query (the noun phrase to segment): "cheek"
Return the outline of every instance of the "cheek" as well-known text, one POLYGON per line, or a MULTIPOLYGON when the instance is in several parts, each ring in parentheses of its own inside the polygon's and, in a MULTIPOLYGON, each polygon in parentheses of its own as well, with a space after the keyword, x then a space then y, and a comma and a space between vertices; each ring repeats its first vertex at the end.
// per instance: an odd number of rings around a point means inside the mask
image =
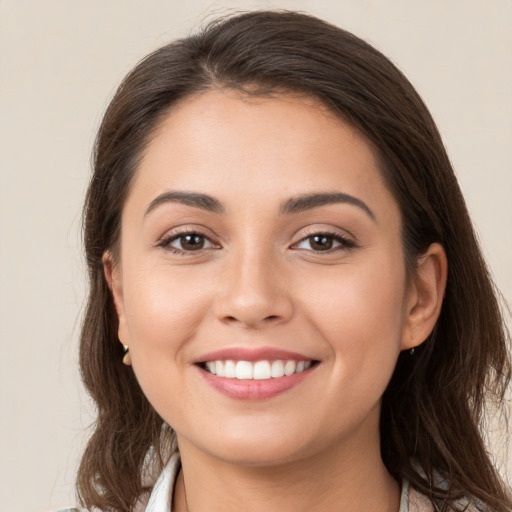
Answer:
POLYGON ((135 361, 155 360, 165 353, 167 359, 179 359, 181 355, 181 348, 193 335, 210 302, 208 293, 204 286, 204 276, 194 273, 169 268, 164 265, 145 267, 135 267, 136 271, 126 275, 125 281, 127 285, 124 298, 126 318, 126 330, 129 338, 132 357, 135 361))
POLYGON ((349 269, 340 276, 320 281, 314 292, 310 293, 308 301, 309 314, 316 328, 327 342, 332 353, 332 359, 337 380, 333 381, 333 386, 349 386, 358 394, 365 393, 375 394, 375 398, 380 397, 386 386, 394 369, 400 349, 404 319, 403 309, 405 288, 405 278, 401 266, 389 266, 364 268, 362 270, 349 269))
POLYGON ((209 310, 210 294, 200 283, 204 276, 193 277, 193 273, 181 272, 175 268, 171 270, 162 265, 145 268, 139 265, 134 273, 126 273, 125 281, 127 285, 124 297, 126 318, 125 333, 130 348, 133 370, 144 393, 160 415, 169 422, 182 416, 180 395, 186 392, 186 373, 190 362, 187 358, 187 347, 196 334, 199 325, 209 310))

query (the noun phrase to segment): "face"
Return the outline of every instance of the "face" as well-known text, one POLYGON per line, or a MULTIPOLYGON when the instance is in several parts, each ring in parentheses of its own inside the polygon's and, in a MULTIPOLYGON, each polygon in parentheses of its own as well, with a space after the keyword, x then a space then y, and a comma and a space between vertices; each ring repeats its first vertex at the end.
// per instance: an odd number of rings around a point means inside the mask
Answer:
POLYGON ((284 95, 266 99, 248 98, 229 91, 213 91, 184 100, 166 117, 148 146, 123 209, 120 258, 114 265, 107 253, 105 263, 120 320, 119 339, 130 348, 133 369, 147 398, 163 418, 175 429, 180 443, 229 462, 258 465, 288 462, 359 443, 378 442, 379 402, 393 371, 399 352, 407 344, 409 300, 401 238, 401 224, 398 206, 383 182, 370 147, 361 136, 314 100, 284 95))

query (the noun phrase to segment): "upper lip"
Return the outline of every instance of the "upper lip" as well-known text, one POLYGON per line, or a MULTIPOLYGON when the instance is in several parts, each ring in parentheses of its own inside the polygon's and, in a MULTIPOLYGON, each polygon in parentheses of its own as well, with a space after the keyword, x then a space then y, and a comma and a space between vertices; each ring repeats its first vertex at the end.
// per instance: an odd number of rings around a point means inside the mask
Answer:
POLYGON ((202 363, 212 361, 223 361, 228 360, 253 362, 265 360, 271 360, 269 361, 279 360, 312 361, 315 359, 302 354, 277 348, 269 347, 254 348, 242 347, 234 347, 230 348, 225 348, 210 352, 197 359, 196 363, 202 363))

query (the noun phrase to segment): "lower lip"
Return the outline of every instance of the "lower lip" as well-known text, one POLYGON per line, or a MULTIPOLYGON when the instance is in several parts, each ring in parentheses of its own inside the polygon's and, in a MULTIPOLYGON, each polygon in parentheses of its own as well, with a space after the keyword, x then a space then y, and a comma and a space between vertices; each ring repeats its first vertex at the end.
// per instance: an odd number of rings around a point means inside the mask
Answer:
POLYGON ((231 398, 242 400, 261 400, 268 399, 287 391, 298 385, 309 376, 311 372, 318 365, 314 365, 308 369, 292 375, 262 380, 243 380, 221 377, 212 374, 200 368, 198 368, 203 377, 214 389, 231 398))

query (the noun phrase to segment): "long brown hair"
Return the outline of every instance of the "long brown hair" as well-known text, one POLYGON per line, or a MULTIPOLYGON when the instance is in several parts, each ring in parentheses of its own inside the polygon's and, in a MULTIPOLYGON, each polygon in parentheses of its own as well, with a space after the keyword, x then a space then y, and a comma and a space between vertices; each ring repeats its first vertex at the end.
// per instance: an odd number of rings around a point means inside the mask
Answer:
POLYGON ((84 238, 90 282, 89 299, 82 330, 80 360, 83 379, 98 408, 95 429, 81 461, 77 484, 81 504, 107 511, 129 511, 151 486, 152 476, 162 468, 174 448, 172 429, 158 416, 142 392, 131 369, 122 365, 122 349, 117 337, 117 316, 103 272, 102 257, 107 249, 115 255, 119 239, 121 211, 142 154, 160 120, 177 102, 189 95, 217 87, 236 88, 254 96, 278 91, 297 91, 318 98, 343 120, 359 130, 375 149, 381 171, 400 208, 403 221, 403 245, 409 275, 414 275, 416 260, 433 241, 443 244, 449 261, 449 276, 441 315, 431 336, 412 355, 402 353, 382 401, 381 428, 381 455, 390 473, 398 480, 408 479, 412 486, 429 497, 439 511, 454 509, 457 498, 470 495, 495 512, 507 512, 512 506, 511 498, 487 453, 481 430, 487 403, 502 407, 511 372, 508 334, 502 318, 496 292, 483 259, 462 196, 436 126, 422 100, 402 73, 383 55, 356 36, 313 17, 293 12, 252 12, 216 20, 196 35, 172 43, 145 57, 123 81, 103 118, 95 146, 94 171, 84 207, 84 238))

